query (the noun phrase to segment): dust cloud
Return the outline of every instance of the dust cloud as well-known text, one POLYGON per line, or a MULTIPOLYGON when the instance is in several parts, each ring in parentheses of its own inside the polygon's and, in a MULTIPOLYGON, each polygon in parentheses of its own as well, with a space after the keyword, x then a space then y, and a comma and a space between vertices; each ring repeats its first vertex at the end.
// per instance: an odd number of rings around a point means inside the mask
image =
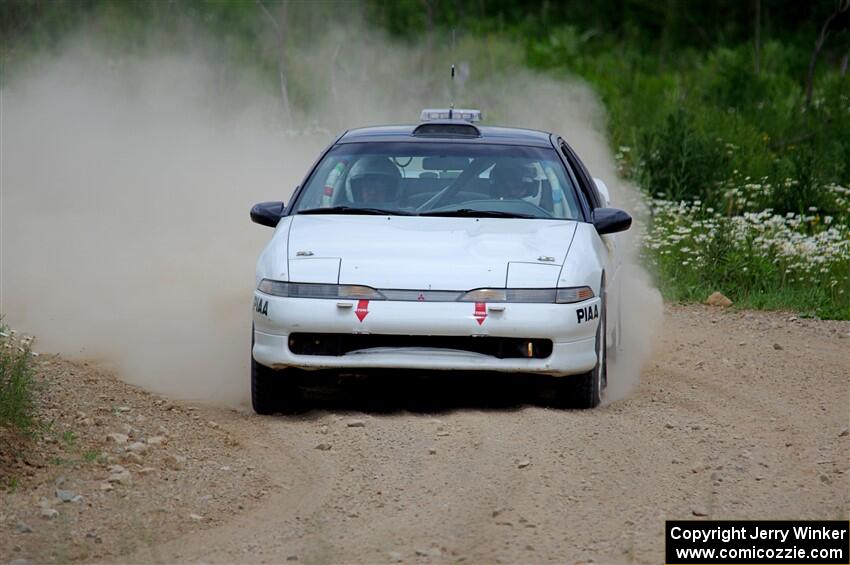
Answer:
MULTIPOLYGON (((272 231, 249 223, 248 210, 255 201, 287 199, 321 149, 347 126, 416 122, 421 107, 445 105, 449 98, 448 68, 435 67, 439 58, 415 48, 393 44, 377 34, 349 31, 326 35, 337 40, 302 46, 290 54, 290 70, 309 93, 309 109, 295 110, 293 123, 283 122, 275 87, 244 71, 211 58, 205 50, 120 55, 89 41, 70 41, 55 55, 46 55, 13 72, 0 91, 0 189, 0 310, 9 326, 37 336, 36 349, 103 364, 128 381, 158 393, 231 406, 247 402, 251 294, 256 256, 272 231)), ((616 205, 631 208, 638 192, 618 179, 604 134, 604 113, 592 92, 579 83, 555 80, 521 69, 510 45, 463 41, 453 50, 460 70, 455 98, 458 106, 482 107, 489 123, 529 126, 561 133, 580 153, 595 176, 606 179, 616 205)), ((661 300, 637 262, 630 234, 620 242, 629 250, 623 289, 626 340, 609 373, 609 400, 623 397, 636 382, 661 314, 661 300)))

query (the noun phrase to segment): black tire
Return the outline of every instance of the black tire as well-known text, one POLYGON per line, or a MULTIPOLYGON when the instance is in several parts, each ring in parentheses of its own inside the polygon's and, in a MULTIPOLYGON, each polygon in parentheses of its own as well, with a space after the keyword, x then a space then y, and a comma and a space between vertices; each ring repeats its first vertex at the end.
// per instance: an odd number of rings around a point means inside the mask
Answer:
POLYGON ((613 344, 608 343, 607 289, 603 288, 602 307, 603 313, 600 319, 600 326, 604 323, 602 344, 602 348, 603 353, 602 357, 601 392, 604 393, 608 386, 608 374, 609 354, 613 348, 614 354, 613 356, 615 363, 617 358, 617 349, 619 346, 620 340, 618 332, 622 326, 621 323, 619 308, 619 302, 618 300, 617 324, 613 336, 613 344))
POLYGON ((594 369, 585 374, 558 378, 563 384, 561 403, 579 409, 589 409, 597 407, 601 403, 603 389, 607 383, 607 296, 603 279, 600 319, 596 334, 596 344, 597 364, 594 369))
POLYGON ((622 293, 620 289, 618 296, 616 318, 616 325, 612 334, 612 339, 613 343, 607 344, 606 372, 603 384, 603 389, 607 387, 607 364, 612 361, 616 363, 623 347, 623 333, 622 310, 622 293))
MULTIPOLYGON (((292 412, 297 411, 301 404, 301 392, 292 369, 275 370, 256 362, 251 353, 251 392, 252 406, 256 414, 269 415, 281 412, 292 412)), ((254 341, 252 328, 252 351, 254 341)))

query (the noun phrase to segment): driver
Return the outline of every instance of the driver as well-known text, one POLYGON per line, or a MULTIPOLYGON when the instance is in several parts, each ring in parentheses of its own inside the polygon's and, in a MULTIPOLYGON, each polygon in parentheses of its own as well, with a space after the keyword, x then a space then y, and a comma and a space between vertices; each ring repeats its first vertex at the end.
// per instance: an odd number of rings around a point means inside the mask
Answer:
POLYGON ((535 195, 539 185, 536 179, 536 172, 533 166, 511 160, 498 161, 489 174, 491 198, 502 200, 507 199, 521 199, 535 195))
POLYGON ((386 157, 366 157, 355 163, 349 178, 351 195, 353 203, 371 205, 393 203, 398 199, 401 174, 396 166, 386 157))

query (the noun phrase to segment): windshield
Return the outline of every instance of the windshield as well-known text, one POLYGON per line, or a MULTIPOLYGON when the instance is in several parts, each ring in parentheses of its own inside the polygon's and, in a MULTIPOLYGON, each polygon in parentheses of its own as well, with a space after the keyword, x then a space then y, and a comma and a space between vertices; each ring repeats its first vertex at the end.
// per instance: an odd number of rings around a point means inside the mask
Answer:
POLYGON ((508 218, 581 219, 580 210, 572 182, 554 149, 523 146, 425 142, 381 143, 338 144, 327 153, 294 205, 293 213, 345 213, 488 217, 508 218))

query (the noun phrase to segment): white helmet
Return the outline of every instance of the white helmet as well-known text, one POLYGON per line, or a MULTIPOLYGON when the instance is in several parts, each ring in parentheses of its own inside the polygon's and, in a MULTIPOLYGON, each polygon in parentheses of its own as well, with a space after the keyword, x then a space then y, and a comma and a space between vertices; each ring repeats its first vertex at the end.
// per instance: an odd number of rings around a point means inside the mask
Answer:
POLYGON ((363 204, 372 204, 386 202, 392 202, 398 199, 401 175, 396 165, 387 157, 368 156, 358 160, 353 166, 349 176, 349 186, 353 202, 363 204))

